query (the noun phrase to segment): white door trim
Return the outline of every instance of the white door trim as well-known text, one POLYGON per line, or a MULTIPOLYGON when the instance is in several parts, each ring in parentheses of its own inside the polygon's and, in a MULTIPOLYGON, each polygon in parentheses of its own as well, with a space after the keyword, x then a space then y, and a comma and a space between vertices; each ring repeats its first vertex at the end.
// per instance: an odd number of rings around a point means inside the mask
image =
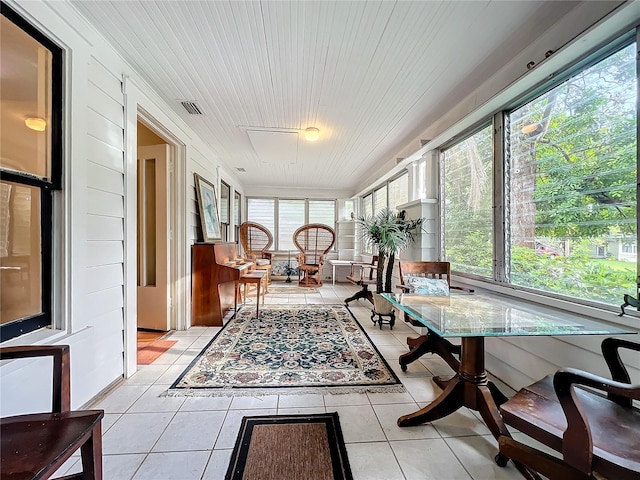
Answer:
POLYGON ((136 242, 137 226, 137 124, 139 120, 166 139, 172 149, 173 166, 170 184, 171 197, 170 206, 170 243, 171 275, 170 279, 172 302, 170 327, 182 331, 190 326, 188 319, 190 310, 189 294, 190 264, 186 223, 187 199, 186 179, 187 163, 185 143, 181 138, 187 135, 146 95, 125 75, 123 81, 123 93, 125 116, 124 138, 125 146, 125 171, 124 175, 125 193, 125 202, 124 283, 124 343, 123 347, 124 363, 124 377, 128 378, 137 371, 137 250, 136 242))

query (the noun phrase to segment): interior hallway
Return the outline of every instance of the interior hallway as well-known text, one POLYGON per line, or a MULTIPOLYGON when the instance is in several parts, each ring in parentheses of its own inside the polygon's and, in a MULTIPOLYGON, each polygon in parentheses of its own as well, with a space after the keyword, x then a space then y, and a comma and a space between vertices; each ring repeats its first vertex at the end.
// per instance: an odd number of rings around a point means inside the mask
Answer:
MULTIPOLYGON (((90 408, 104 408, 103 433, 104 480, 158 480, 223 479, 243 415, 338 412, 354 478, 359 480, 432 479, 493 479, 522 478, 510 462, 506 468, 499 468, 492 460, 497 451, 496 442, 475 412, 465 409, 431 424, 407 428, 396 427, 396 418, 413 411, 436 397, 441 390, 430 380, 433 375, 451 375, 449 367, 436 356, 426 356, 402 372, 398 364, 398 356, 406 351, 406 337, 416 332, 400 318, 391 332, 387 325, 381 330, 370 321, 370 303, 361 300, 351 303, 351 310, 405 386, 406 393, 274 395, 262 397, 159 397, 221 328, 219 327, 194 327, 186 331, 170 333, 166 338, 178 342, 151 365, 140 366, 139 371, 90 408)), ((266 296, 266 304, 299 303, 343 304, 344 298, 354 294, 357 288, 347 284, 332 285, 329 281, 316 293, 304 295, 270 294, 266 296)), ((80 471, 79 456, 62 468, 68 473, 80 471)), ((511 391, 499 383, 505 394, 512 395, 511 391)))

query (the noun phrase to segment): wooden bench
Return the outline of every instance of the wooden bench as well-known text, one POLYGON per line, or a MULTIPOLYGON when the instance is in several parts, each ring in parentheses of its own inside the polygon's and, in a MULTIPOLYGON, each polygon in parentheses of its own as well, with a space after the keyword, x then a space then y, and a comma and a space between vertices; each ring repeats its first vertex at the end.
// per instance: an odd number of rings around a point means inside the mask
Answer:
POLYGON ((563 480, 604 478, 619 480, 640 479, 640 409, 633 406, 632 400, 640 400, 640 385, 631 385, 629 375, 618 354, 618 348, 625 348, 640 352, 640 344, 621 339, 607 338, 602 343, 603 355, 612 375, 611 380, 570 368, 563 369, 520 391, 500 408, 505 423, 510 425, 561 454, 563 458, 558 458, 507 437, 499 437, 500 454, 522 464, 531 471, 538 472, 552 480, 563 480))
POLYGON ((54 346, 20 346, 0 348, 0 360, 53 356, 53 391, 51 412, 20 415, 0 419, 0 479, 7 480, 48 479, 80 448, 83 472, 64 477, 64 480, 79 479, 102 480, 102 450, 101 421, 104 415, 104 410, 70 411, 70 382, 69 345, 56 345, 54 346))

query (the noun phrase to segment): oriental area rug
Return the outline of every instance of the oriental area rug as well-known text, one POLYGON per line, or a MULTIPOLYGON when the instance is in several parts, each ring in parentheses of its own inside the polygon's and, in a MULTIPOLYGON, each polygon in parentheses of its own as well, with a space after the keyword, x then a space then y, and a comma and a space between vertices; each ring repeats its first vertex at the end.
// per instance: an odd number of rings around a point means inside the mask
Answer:
POLYGON ((243 417, 238 435, 225 478, 225 480, 272 480, 293 479, 316 480, 352 480, 352 476, 338 416, 336 412, 312 415, 284 415, 243 417))
POLYGON ((342 305, 268 305, 260 308, 260 318, 256 319, 254 307, 244 307, 222 329, 194 360, 164 395, 169 396, 198 396, 257 395, 314 393, 404 392, 404 387, 347 308, 342 305))

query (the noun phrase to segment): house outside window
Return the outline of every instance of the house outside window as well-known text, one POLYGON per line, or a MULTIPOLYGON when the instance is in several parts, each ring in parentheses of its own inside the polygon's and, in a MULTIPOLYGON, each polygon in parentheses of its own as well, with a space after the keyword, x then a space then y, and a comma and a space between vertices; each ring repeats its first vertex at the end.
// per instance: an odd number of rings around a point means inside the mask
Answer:
POLYGON ((62 170, 62 50, 2 2, 0 34, 0 93, 1 114, 0 145, 0 340, 4 341, 52 324, 53 240, 53 206, 60 193, 62 170))
POLYGON ((452 269, 487 278, 493 278, 493 190, 492 186, 493 176, 493 127, 489 125, 446 149, 441 152, 443 196, 444 200, 442 207, 443 241, 444 258, 451 263, 452 269))
POLYGON ((510 112, 508 116, 509 136, 508 164, 510 176, 508 206, 509 215, 508 242, 511 257, 509 277, 512 284, 582 299, 618 305, 624 294, 635 291, 635 264, 627 262, 627 266, 614 260, 599 258, 594 254, 595 246, 606 244, 608 237, 614 234, 637 237, 636 217, 637 161, 637 92, 636 43, 625 46, 574 74, 558 85, 510 112))

